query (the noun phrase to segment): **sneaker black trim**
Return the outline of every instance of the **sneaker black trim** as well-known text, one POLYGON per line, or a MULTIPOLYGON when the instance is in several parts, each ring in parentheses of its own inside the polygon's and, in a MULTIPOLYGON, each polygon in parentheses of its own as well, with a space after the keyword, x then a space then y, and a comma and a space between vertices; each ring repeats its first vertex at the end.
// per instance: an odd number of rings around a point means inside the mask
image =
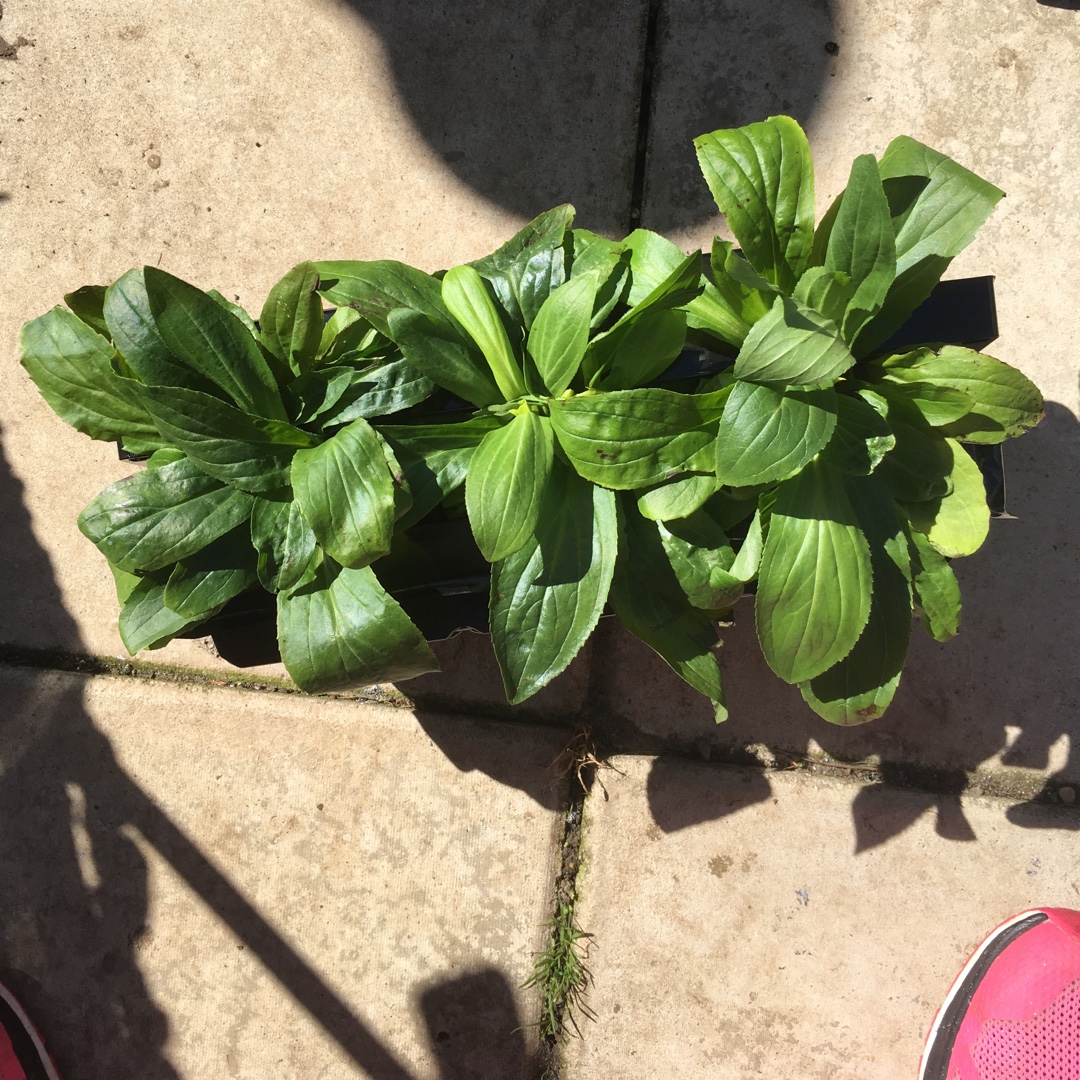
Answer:
POLYGON ((926 1057, 926 1065, 922 1073, 923 1080, 948 1080, 947 1071, 957 1035, 972 999, 992 963, 1014 941, 1023 934, 1048 919, 1046 912, 1036 912, 1023 919, 1006 926, 993 938, 985 943, 976 961, 953 992, 937 1023, 935 1035, 926 1057))
POLYGON ((50 1080, 50 1073, 46 1069, 34 1040, 22 1019, 6 1000, 0 994, 0 1024, 8 1036, 17 1059, 25 1074, 27 1080, 50 1080))

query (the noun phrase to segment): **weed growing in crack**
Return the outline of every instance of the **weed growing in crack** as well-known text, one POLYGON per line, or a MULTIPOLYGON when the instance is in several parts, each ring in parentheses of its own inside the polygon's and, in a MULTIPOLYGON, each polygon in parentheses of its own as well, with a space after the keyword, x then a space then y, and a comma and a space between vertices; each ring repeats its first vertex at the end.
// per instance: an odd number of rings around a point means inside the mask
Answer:
POLYGON ((574 1012, 590 1019, 596 1018, 582 998, 591 983, 591 975, 585 963, 588 957, 588 942, 592 936, 575 925, 573 904, 557 901, 556 914, 549 924, 552 932, 550 946, 536 957, 532 974, 522 987, 539 987, 541 995, 541 1014, 538 1031, 542 1040, 563 1041, 569 1033, 569 1024, 577 1036, 581 1035, 574 1012))

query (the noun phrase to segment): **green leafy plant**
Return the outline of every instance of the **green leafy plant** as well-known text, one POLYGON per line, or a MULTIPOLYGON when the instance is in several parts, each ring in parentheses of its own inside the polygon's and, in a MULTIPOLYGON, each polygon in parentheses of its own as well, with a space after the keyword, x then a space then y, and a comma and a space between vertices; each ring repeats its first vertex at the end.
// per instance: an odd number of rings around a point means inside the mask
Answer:
MULTIPOLYGON (((545 213, 490 257, 432 278, 413 277, 411 298, 398 289, 396 306, 386 316, 386 331, 417 370, 476 409, 470 422, 384 429, 384 435, 414 463, 454 449, 467 461, 463 498, 478 548, 492 564, 490 629, 509 699, 516 703, 532 695, 566 667, 590 636, 607 604, 720 707, 720 671, 712 649, 718 638, 708 615, 690 604, 665 558, 663 576, 643 589, 633 584, 638 549, 649 558, 652 537, 637 538, 623 519, 635 503, 629 492, 664 480, 715 441, 726 390, 689 393, 647 386, 672 365, 685 343, 686 315, 679 307, 700 293, 701 253, 680 257, 647 285, 634 281, 630 248, 572 227, 573 209, 567 205, 545 213)), ((318 264, 326 298, 370 316, 373 309, 386 305, 387 289, 365 264, 318 264)), ((463 475, 455 471, 431 494, 446 496, 463 475)))
MULTIPOLYGON (((879 161, 866 154, 854 160, 848 184, 815 229, 812 163, 805 135, 791 118, 775 117, 766 122, 704 135, 695 142, 705 177, 741 248, 715 240, 702 296, 686 307, 691 335, 733 357, 727 401, 715 445, 715 478, 722 494, 752 493, 756 628, 766 659, 778 676, 798 686, 808 704, 827 720, 849 725, 881 715, 895 693, 904 663, 913 611, 933 638, 946 641, 958 628, 961 598, 948 559, 974 553, 987 535, 989 515, 981 473, 962 444, 997 443, 1039 422, 1043 405, 1040 393, 1020 372, 986 355, 940 343, 889 354, 881 348, 930 292, 951 260, 969 242, 1003 193, 941 154, 904 136, 892 141, 879 161)), ((635 245, 658 274, 679 255, 658 236, 635 245)), ((691 520, 680 504, 660 519, 691 520)))
POLYGON ((297 267, 272 289, 257 324, 217 293, 206 293, 158 269, 132 270, 110 286, 83 288, 21 330, 22 362, 48 403, 66 421, 92 438, 119 441, 127 451, 151 454, 146 468, 104 490, 81 514, 78 527, 97 545, 112 569, 122 607, 118 629, 129 652, 158 647, 215 614, 230 599, 256 586, 277 594, 280 653, 300 687, 323 690, 353 685, 375 673, 404 679, 438 667, 424 639, 369 567, 390 548, 395 521, 410 510, 410 497, 393 451, 368 421, 424 401, 436 388, 402 359, 394 344, 355 312, 344 308, 325 323, 315 267, 309 263, 297 267))
POLYGON ((302 263, 274 288, 256 324, 237 307, 150 267, 78 293, 23 329, 23 362, 54 410, 84 433, 152 453, 147 469, 101 493, 79 522, 113 566, 123 607, 120 630, 130 650, 163 644, 250 587, 276 592, 281 656, 298 685, 313 692, 414 675, 436 667, 422 636, 386 588, 408 577, 409 530, 424 519, 467 517, 478 548, 491 565, 490 630, 510 701, 523 702, 568 666, 608 609, 725 715, 716 624, 744 593, 753 593, 758 635, 769 666, 827 720, 850 724, 880 715, 894 695, 906 654, 913 612, 938 641, 957 632, 960 594, 948 560, 977 550, 990 520, 980 472, 962 444, 1000 442, 1039 421, 1041 395, 1016 369, 972 350, 937 343, 890 353, 885 346, 990 213, 1002 192, 942 155, 905 137, 854 162, 848 186, 815 229, 812 161, 805 136, 792 119, 779 117, 696 140, 704 175, 739 245, 716 239, 708 263, 641 229, 619 243, 574 227, 569 205, 544 213, 491 256, 432 276, 394 261, 302 263), (712 374, 673 368, 687 342, 712 354, 712 374), (324 326, 323 300, 337 307, 324 326))

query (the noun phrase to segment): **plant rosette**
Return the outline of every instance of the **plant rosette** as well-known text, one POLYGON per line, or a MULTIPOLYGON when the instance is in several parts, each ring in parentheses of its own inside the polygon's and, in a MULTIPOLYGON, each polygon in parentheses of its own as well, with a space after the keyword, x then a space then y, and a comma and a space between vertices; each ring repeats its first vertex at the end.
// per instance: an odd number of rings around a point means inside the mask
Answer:
POLYGON ((491 565, 490 630, 510 701, 524 701, 567 667, 607 608, 713 703, 718 719, 725 717, 715 623, 749 587, 755 592, 757 630, 769 666, 826 719, 849 724, 880 715, 896 691, 914 612, 934 637, 944 641, 958 629, 959 593, 947 559, 974 552, 985 538, 989 516, 979 471, 961 443, 996 443, 1038 422, 1040 394, 1015 368, 963 348, 929 345, 886 356, 879 348, 929 293, 950 260, 970 239, 1002 193, 938 153, 902 137, 880 159, 857 158, 848 186, 816 229, 810 149, 795 121, 781 117, 697 140, 703 172, 741 248, 716 240, 709 266, 643 229, 619 243, 573 227, 571 206, 544 213, 491 256, 432 276, 394 261, 302 263, 273 288, 257 324, 229 302, 152 268, 130 272, 109 287, 85 287, 22 330, 22 361, 53 410, 83 433, 152 454, 146 469, 108 488, 80 516, 80 527, 111 563, 121 601, 120 632, 129 651, 157 647, 209 618, 245 589, 276 592, 279 646, 286 667, 301 689, 318 692, 413 676, 437 667, 426 642, 386 587, 408 566, 409 529, 430 515, 467 516, 479 550, 491 565), (720 375, 658 384, 690 340, 730 359, 720 375), (323 299, 337 307, 324 325, 323 299))

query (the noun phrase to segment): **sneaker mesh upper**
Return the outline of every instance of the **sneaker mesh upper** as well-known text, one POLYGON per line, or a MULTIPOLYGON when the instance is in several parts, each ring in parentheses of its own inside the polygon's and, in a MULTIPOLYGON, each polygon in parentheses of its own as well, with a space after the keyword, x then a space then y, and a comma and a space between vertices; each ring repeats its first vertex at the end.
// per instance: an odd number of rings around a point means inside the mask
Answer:
POLYGON ((1028 1021, 989 1020, 983 1025, 971 1054, 982 1080, 1080 1080, 1080 978, 1067 986, 1051 1005, 1028 1021))

